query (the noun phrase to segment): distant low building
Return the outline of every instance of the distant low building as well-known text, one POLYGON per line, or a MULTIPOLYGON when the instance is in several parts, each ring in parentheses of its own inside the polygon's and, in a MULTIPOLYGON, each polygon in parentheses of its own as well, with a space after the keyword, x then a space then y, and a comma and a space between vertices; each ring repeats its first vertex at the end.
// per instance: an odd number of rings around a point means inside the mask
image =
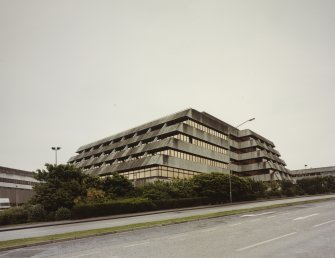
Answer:
POLYGON ((13 206, 27 202, 33 195, 33 191, 32 187, 34 183, 38 182, 33 176, 33 172, 21 170, 5 167, 0 166, 0 198, 9 198, 11 206, 13 206))
POLYGON ((326 167, 314 168, 295 170, 291 170, 290 172, 293 178, 297 180, 299 179, 306 178, 315 177, 320 176, 318 177, 329 176, 334 176, 335 178, 335 166, 330 166, 332 167, 326 167))
POLYGON ((264 181, 290 179, 290 175, 285 163, 281 158, 273 142, 258 134, 248 129, 241 130, 205 112, 200 112, 193 109, 188 109, 142 125, 80 147, 77 151, 77 155, 71 158, 68 162, 76 167, 81 168, 88 174, 102 176, 106 176, 116 172, 127 177, 135 183, 143 183, 158 180, 170 180, 174 178, 189 178, 200 173, 218 172, 237 175, 264 181))

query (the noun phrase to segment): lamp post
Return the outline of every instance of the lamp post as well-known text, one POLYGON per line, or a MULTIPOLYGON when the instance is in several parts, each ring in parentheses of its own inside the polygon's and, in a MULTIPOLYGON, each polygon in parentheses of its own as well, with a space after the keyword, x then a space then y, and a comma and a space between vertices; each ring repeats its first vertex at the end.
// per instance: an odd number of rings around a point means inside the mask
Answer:
MULTIPOLYGON (((228 143, 228 155, 229 153, 228 157, 229 161, 228 167, 229 173, 229 194, 230 202, 231 204, 233 200, 232 199, 232 185, 231 178, 232 174, 230 168, 230 129, 228 126, 228 133, 227 137, 228 143)), ((235 127, 237 128, 248 122, 250 122, 256 119, 254 118, 250 118, 252 119, 249 119, 245 121, 237 126, 235 127)))
POLYGON ((249 119, 245 121, 237 126, 235 127, 237 128, 246 123, 252 121, 256 119, 254 118, 250 118, 252 119, 249 119))
POLYGON ((57 167, 57 151, 61 149, 61 147, 51 147, 51 149, 55 151, 55 164, 57 167))
POLYGON ((15 185, 15 205, 18 206, 17 192, 18 185, 15 185))

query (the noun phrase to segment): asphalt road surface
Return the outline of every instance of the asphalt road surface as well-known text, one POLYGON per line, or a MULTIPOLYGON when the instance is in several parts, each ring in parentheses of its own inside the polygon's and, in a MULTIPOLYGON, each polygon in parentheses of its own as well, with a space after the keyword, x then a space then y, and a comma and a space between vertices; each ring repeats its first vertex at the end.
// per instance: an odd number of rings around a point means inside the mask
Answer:
POLYGON ((130 257, 216 257, 246 257, 250 258, 273 257, 335 257, 335 200, 267 210, 238 215, 152 228, 148 229, 69 241, 5 251, 0 253, 0 257, 105 257, 115 258, 130 257))

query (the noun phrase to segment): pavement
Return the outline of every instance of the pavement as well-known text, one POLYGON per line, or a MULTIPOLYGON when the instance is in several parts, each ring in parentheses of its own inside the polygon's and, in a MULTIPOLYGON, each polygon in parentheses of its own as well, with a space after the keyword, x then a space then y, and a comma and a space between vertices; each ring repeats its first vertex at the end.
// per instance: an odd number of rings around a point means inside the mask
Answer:
MULTIPOLYGON (((0 252, 0 257, 66 257, 70 258, 89 257, 129 258, 134 257, 158 257, 162 258, 169 257, 190 257, 194 258, 201 257, 242 257, 255 258, 272 257, 276 258, 297 257, 307 258, 312 257, 334 257, 335 249, 335 218, 334 214, 335 208, 335 200, 327 200, 320 202, 301 204, 279 208, 247 213, 238 215, 221 217, 165 226, 101 236, 95 236, 87 238, 24 248, 0 252)), ((263 205, 275 204, 279 201, 270 201, 263 205)), ((202 212, 204 209, 189 212, 202 212)), ((244 208, 247 204, 237 205, 244 208)), ((177 216, 173 212, 169 216, 177 216)), ((298 200, 290 199, 291 203, 298 200)), ((309 196, 308 200, 315 199, 309 196)), ((220 209, 216 207, 212 211, 220 209)), ((181 216, 185 216, 184 211, 181 216)), ((141 216, 142 219, 147 216, 141 216)))
POLYGON ((0 236, 0 241, 10 240, 23 238, 36 237, 72 232, 79 231, 127 225, 132 224, 163 220, 180 218, 185 217, 225 211, 244 209, 260 207, 271 205, 289 203, 300 201, 316 200, 326 198, 334 198, 335 194, 330 195, 314 196, 285 199, 273 200, 258 202, 253 202, 231 205, 216 206, 204 207, 200 209, 173 210, 161 213, 153 213, 141 214, 141 216, 114 217, 109 219, 88 221, 77 221, 72 223, 45 225, 42 227, 33 227, 29 228, 21 227, 8 227, 7 230, 3 227, 0 236))

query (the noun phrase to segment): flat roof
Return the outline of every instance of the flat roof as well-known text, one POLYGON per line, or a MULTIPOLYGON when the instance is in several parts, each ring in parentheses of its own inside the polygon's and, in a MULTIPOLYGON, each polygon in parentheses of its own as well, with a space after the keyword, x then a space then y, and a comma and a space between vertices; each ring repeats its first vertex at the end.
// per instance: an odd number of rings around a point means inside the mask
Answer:
POLYGON ((2 173, 14 175, 19 175, 24 176, 33 177, 33 172, 29 171, 22 170, 11 168, 0 166, 0 173, 2 173))
POLYGON ((293 175, 305 174, 314 173, 322 173, 331 172, 335 172, 335 166, 330 166, 328 167, 311 168, 306 169, 292 170, 290 170, 290 173, 293 175))

